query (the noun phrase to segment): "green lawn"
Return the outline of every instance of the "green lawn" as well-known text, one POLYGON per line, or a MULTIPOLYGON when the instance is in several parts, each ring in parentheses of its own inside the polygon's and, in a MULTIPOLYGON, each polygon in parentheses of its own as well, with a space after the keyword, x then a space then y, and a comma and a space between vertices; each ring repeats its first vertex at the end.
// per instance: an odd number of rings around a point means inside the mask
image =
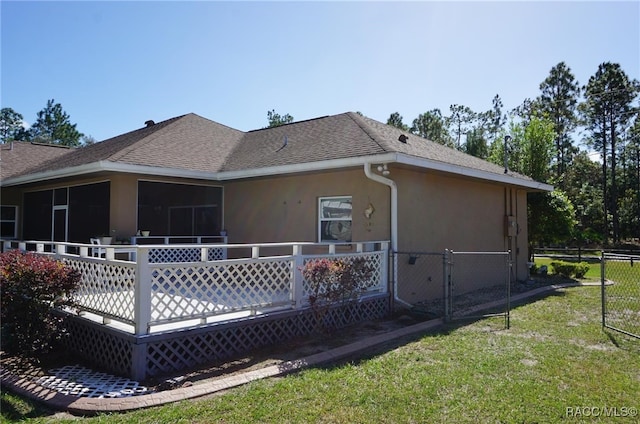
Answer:
MULTIPOLYGON (((559 291, 546 297, 514 308, 511 315, 511 329, 505 330, 501 319, 492 318, 465 324, 447 326, 439 331, 389 346, 361 360, 308 370, 283 378, 258 381, 217 396, 121 414, 105 415, 84 420, 89 423, 360 423, 534 423, 577 422, 576 411, 586 414, 617 414, 615 418, 603 416, 597 418, 581 416, 591 422, 638 422, 640 417, 632 416, 640 405, 640 341, 600 328, 600 287, 576 287, 559 291)), ((50 422, 47 412, 16 397, 2 392, 2 416, 5 421, 23 419, 27 422, 50 422)))

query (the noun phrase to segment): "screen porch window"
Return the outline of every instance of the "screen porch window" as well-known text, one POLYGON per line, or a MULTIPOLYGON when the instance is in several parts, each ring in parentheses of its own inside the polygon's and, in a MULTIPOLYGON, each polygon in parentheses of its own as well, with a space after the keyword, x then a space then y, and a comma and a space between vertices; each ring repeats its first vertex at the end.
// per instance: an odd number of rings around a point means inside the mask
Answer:
POLYGON ((352 238, 352 196, 342 196, 340 197, 325 197, 319 198, 319 242, 351 242, 352 238))
POLYGON ((6 206, 4 205, 0 207, 0 238, 7 239, 15 239, 17 236, 17 206, 6 206))

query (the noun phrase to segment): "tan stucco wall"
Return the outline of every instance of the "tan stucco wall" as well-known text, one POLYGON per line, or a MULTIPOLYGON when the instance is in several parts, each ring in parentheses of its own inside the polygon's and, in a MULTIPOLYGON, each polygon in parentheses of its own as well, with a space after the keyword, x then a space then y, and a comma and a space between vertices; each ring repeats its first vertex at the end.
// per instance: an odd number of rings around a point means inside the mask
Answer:
MULTIPOLYGON (((460 178, 438 173, 428 173, 407 169, 392 169, 390 176, 396 181, 398 188, 398 250, 402 252, 427 252, 440 253, 447 249, 455 251, 512 251, 513 277, 519 280, 527 279, 527 236, 526 191, 487 182, 460 178), (505 215, 514 216, 519 227, 516 235, 510 239, 506 237, 505 215)), ((459 292, 467 291, 482 285, 495 285, 496 275, 500 278, 499 272, 504 269, 503 263, 499 258, 488 256, 469 256, 465 257, 459 256, 457 271, 459 292), (468 288, 460 282, 468 282, 468 288)), ((426 298, 440 297, 442 293, 442 263, 425 255, 420 264, 426 279, 416 278, 416 284, 400 287, 401 299, 413 301, 422 300, 425 296, 425 285, 431 285, 426 298), (433 278, 428 279, 426 274, 433 274, 433 278)), ((398 264, 400 274, 416 272, 417 267, 403 263, 398 264)))
MULTIPOLYGON (((514 274, 518 280, 526 278, 527 242, 526 207, 526 192, 492 183, 459 178, 437 173, 425 172, 391 166, 389 178, 396 181, 398 188, 398 238, 400 251, 441 252, 445 249, 470 251, 503 250, 511 248, 514 252, 514 274), (510 245, 504 235, 504 214, 511 214, 517 218, 519 232, 510 245)), ((230 243, 288 242, 297 241, 316 242, 318 238, 318 197, 352 195, 353 205, 353 241, 390 240, 390 189, 386 186, 367 179, 362 168, 350 170, 327 172, 313 174, 250 179, 241 181, 211 182, 207 184, 224 187, 224 226, 228 232, 230 243), (370 219, 365 218, 364 211, 370 202, 376 210, 370 219)), ((37 190, 109 180, 111 189, 110 228, 116 230, 116 237, 129 237, 137 232, 137 180, 141 180, 202 184, 202 181, 129 174, 111 174, 65 182, 39 185, 37 190)), ((2 188, 3 204, 22 201, 21 191, 10 188, 2 188)))
POLYGON ((318 198, 330 196, 352 196, 353 212, 352 237, 353 241, 368 241, 389 240, 390 224, 389 188, 372 181, 365 177, 363 169, 347 171, 340 171, 310 175, 287 176, 231 182, 227 182, 224 187, 225 227, 228 231, 229 241, 233 243, 307 241, 305 242, 318 242, 318 198), (374 206, 375 210, 370 220, 364 216, 364 211, 370 203, 374 206))

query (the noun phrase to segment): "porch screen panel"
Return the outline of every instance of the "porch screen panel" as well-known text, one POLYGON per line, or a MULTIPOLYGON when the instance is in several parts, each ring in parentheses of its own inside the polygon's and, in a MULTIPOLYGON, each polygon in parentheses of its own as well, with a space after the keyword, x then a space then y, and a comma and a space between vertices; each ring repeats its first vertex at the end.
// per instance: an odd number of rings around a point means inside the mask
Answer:
POLYGON ((69 241, 73 242, 88 243, 91 237, 111 235, 110 222, 110 182, 104 182, 100 183, 69 187, 69 224, 68 235, 69 241))
POLYGON ((24 193, 24 201, 23 238, 26 240, 52 240, 52 216, 53 194, 53 190, 43 190, 45 191, 30 192, 24 193))
POLYGON ((218 235, 222 228, 222 187, 139 181, 138 186, 138 229, 151 231, 151 235, 189 236, 206 235, 218 235))

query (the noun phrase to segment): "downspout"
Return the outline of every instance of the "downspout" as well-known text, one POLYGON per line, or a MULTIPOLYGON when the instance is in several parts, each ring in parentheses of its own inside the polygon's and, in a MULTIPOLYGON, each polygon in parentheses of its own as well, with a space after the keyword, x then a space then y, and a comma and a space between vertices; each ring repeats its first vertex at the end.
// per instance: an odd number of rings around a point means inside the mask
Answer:
MULTIPOLYGON (((387 186, 390 188, 391 198, 391 233, 390 237, 391 241, 391 252, 396 254, 398 246, 398 203, 397 186, 395 181, 373 173, 371 169, 372 164, 368 162, 364 164, 364 172, 367 178, 387 186)), ((394 265, 393 286, 393 296, 394 300, 407 306, 412 307, 414 306, 404 301, 398 297, 397 267, 394 265)))

